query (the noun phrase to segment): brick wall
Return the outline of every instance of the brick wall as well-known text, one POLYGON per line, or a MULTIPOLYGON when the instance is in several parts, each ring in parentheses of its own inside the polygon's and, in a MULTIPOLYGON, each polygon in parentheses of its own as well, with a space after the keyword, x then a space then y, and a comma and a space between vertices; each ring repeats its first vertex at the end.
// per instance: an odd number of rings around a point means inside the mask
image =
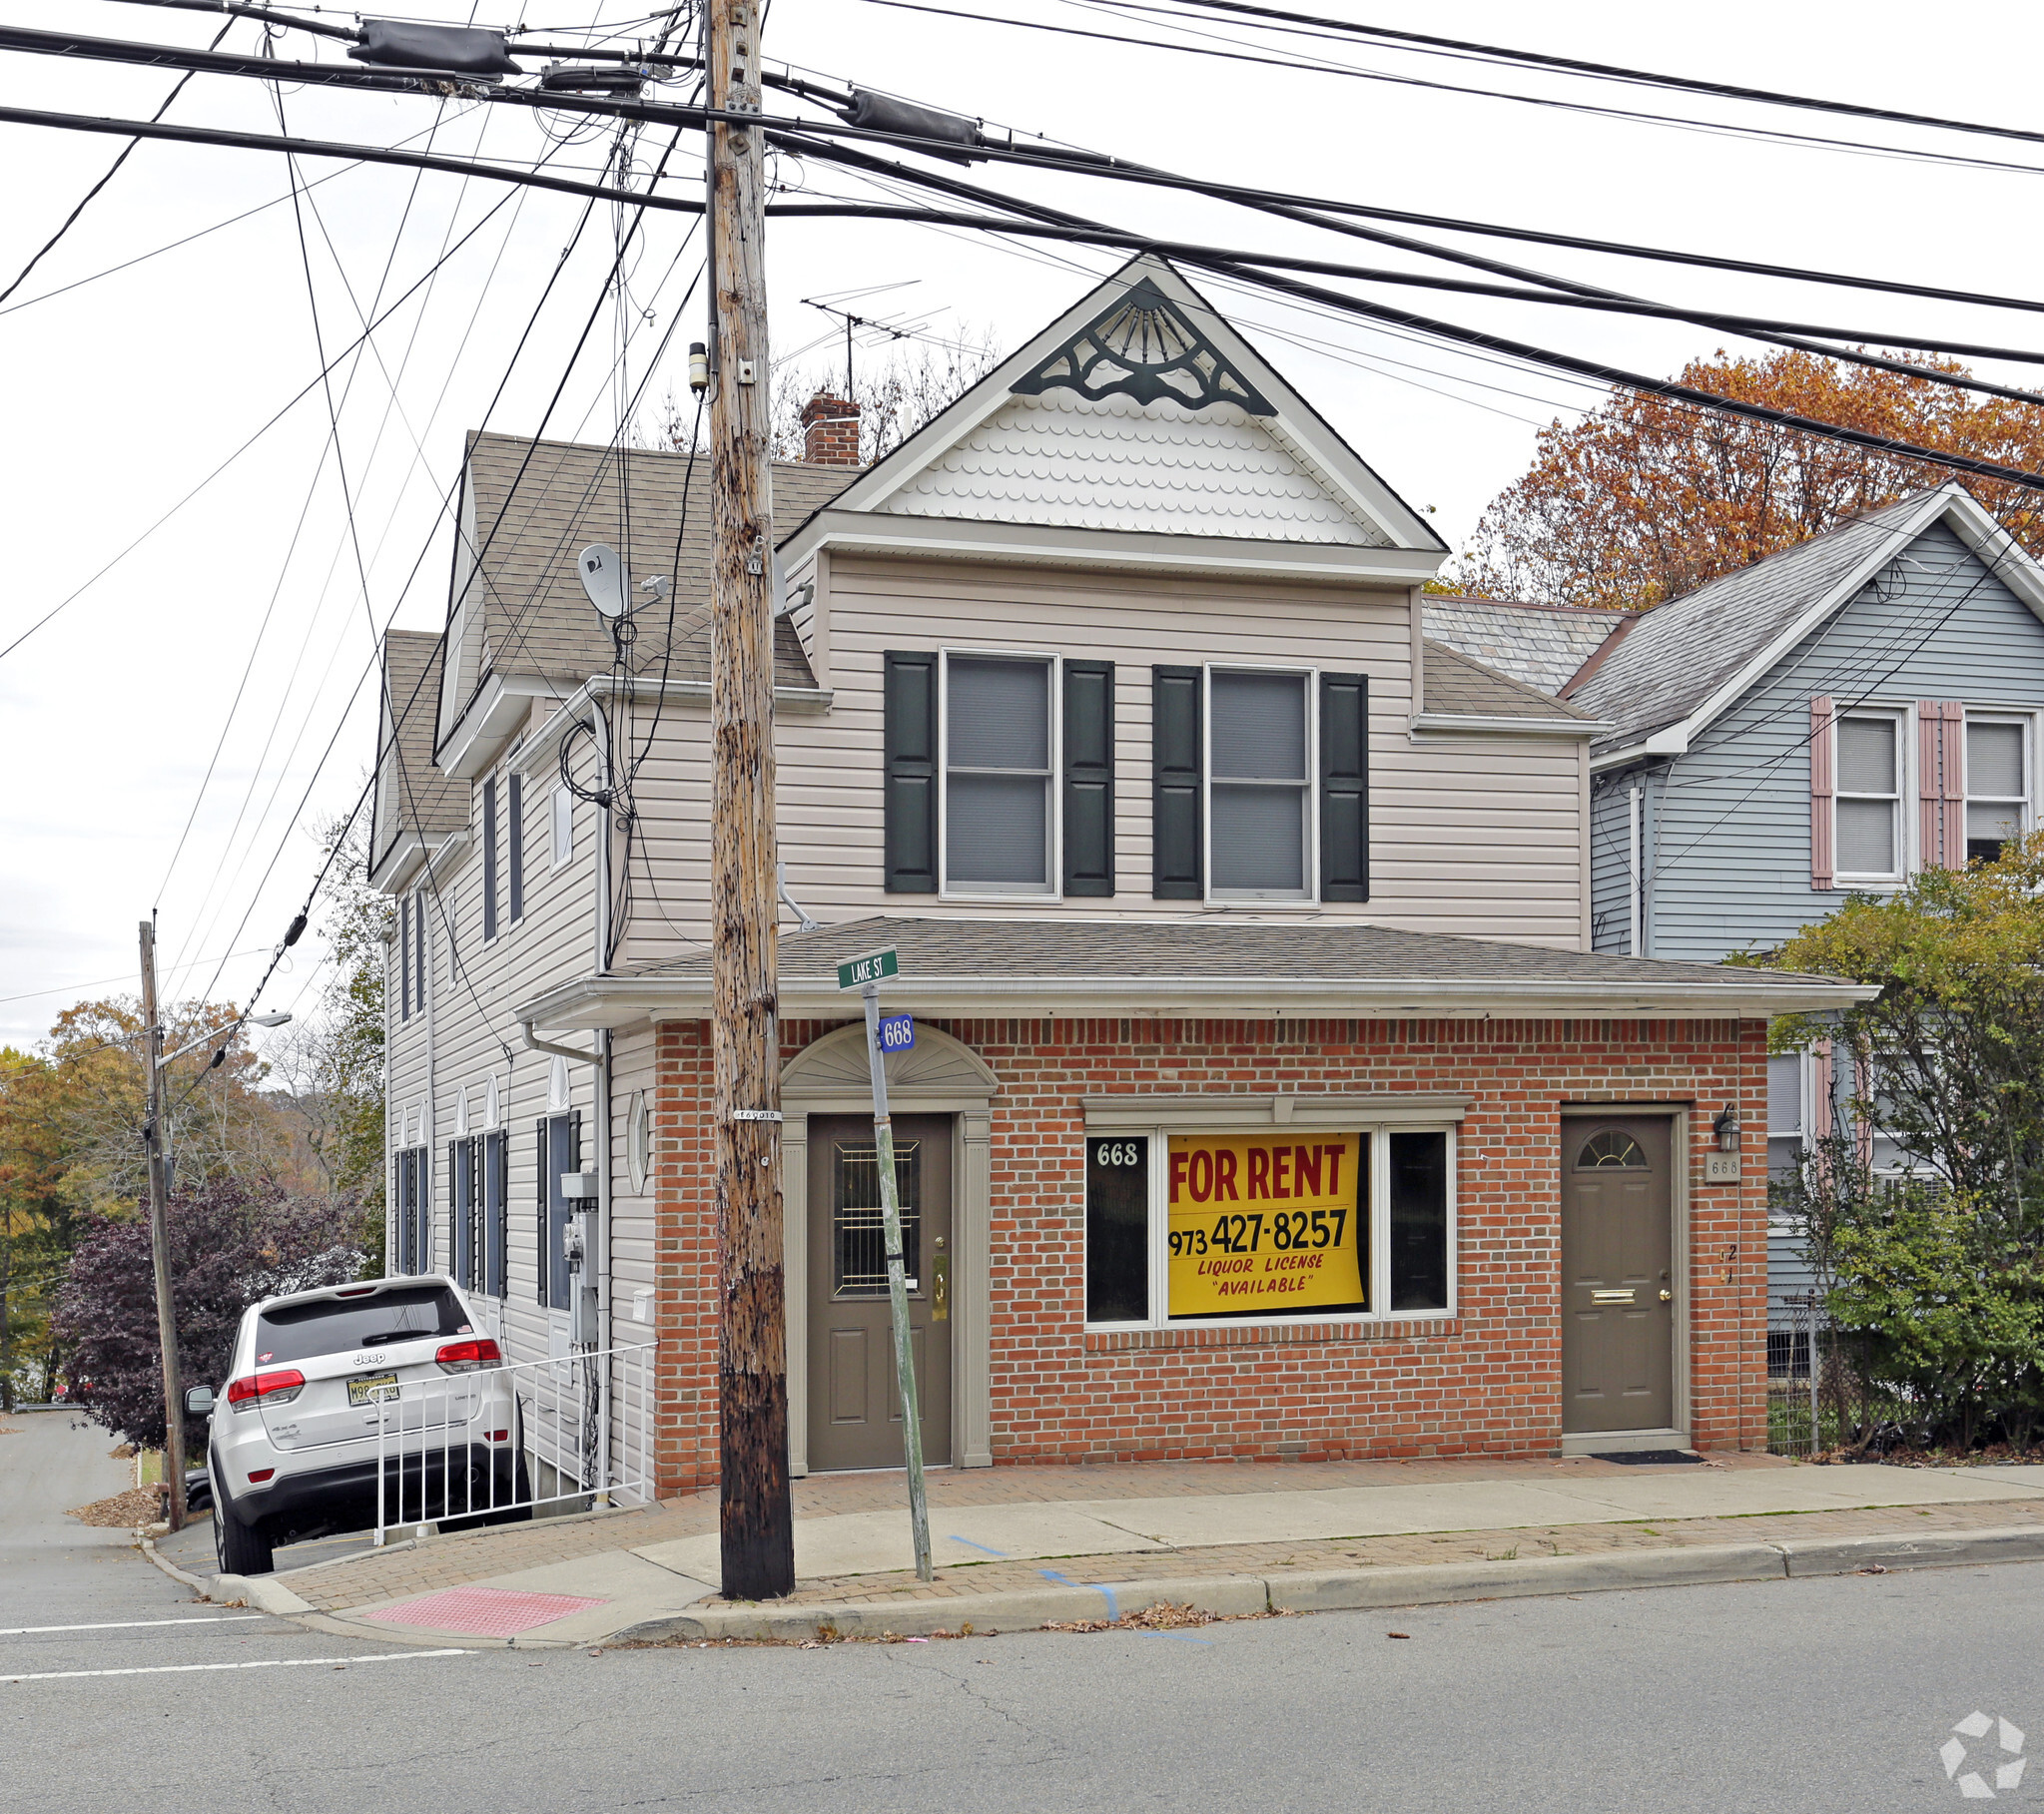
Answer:
MULTIPOLYGON (((1702 1448, 1762 1448, 1765 1438, 1765 1031, 1762 1022, 1567 1020, 1289 1022, 1000 1019, 936 1022, 977 1051, 1001 1078, 992 1118, 992 1445, 997 1464, 1151 1459, 1312 1459, 1555 1452, 1561 1436, 1559 1217, 1563 1102, 1691 1103, 1689 1324, 1692 1434, 1702 1448), (1180 1328, 1088 1334, 1083 1330, 1083 1097, 1126 1091, 1453 1091, 1472 1098, 1458 1145, 1458 1313, 1416 1324, 1180 1328), (1703 1184, 1711 1114, 1732 1100, 1745 1130, 1743 1184, 1703 1184)), ((662 1475, 675 1488, 715 1478, 715 1212, 710 1180, 708 1028, 679 1023, 662 1028, 660 1086, 662 1475)), ((801 1021, 783 1029, 787 1056, 840 1024, 801 1021)))

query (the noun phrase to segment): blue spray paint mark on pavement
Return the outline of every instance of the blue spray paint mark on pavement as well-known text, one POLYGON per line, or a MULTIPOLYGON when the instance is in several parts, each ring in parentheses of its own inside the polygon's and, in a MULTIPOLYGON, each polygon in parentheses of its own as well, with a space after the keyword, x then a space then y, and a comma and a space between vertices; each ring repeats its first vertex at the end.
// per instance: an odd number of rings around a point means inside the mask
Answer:
POLYGON ((1105 1585, 1096 1583, 1079 1583, 1058 1572, 1047 1569, 1038 1569, 1039 1574, 1062 1584, 1073 1586, 1090 1586, 1104 1596, 1107 1602, 1109 1622, 1117 1622, 1119 1618, 1118 1603, 1113 1589, 1105 1585))
POLYGON ((991 1555, 1006 1558, 1009 1553, 955 1534, 950 1536, 946 1539, 980 1550, 991 1555))

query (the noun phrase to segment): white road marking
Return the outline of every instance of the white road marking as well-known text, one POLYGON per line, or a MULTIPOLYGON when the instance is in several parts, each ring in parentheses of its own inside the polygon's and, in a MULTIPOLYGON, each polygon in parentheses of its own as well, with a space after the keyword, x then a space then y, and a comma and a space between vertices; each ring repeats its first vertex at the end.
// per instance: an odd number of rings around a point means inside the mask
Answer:
POLYGON ((477 1653, 463 1649, 446 1648, 342 1657, 274 1659, 194 1664, 12 1674, 0 1675, 0 1684, 37 1680, 148 1675, 164 1673, 199 1672, 297 1666, 338 1666, 388 1661, 451 1657, 477 1653))
POLYGON ((9 1628, 0 1628, 0 1636, 76 1631, 160 1627, 260 1620, 271 1615, 261 1613, 210 1615, 141 1621, 119 1621, 9 1628))

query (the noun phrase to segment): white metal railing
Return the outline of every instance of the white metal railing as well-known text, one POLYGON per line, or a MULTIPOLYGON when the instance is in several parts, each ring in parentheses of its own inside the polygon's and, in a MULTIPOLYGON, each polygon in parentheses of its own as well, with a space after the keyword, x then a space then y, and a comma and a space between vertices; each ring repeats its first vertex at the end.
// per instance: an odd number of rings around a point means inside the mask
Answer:
POLYGON ((395 1383, 378 1392, 375 1545, 383 1545, 391 1531, 433 1523, 489 1521, 520 1511, 570 1502, 649 1504, 653 1498, 653 1399, 657 1342, 650 1341, 395 1383))

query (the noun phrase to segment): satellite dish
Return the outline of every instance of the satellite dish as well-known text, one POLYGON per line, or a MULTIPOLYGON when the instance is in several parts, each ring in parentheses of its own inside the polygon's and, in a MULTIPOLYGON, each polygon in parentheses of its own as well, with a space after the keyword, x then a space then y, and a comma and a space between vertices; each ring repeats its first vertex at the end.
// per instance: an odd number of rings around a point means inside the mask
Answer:
POLYGON ((608 619, 616 619, 627 615, 631 606, 628 577, 622 558, 608 545, 598 543, 584 548, 577 558, 578 575, 589 601, 599 614, 608 619))

